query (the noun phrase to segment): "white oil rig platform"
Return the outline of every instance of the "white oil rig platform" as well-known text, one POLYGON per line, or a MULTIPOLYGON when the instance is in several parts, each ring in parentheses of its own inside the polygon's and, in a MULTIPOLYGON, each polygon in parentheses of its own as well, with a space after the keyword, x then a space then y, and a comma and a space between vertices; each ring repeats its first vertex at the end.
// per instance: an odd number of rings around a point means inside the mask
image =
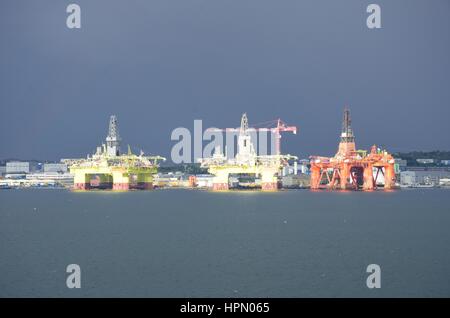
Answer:
POLYGON ((216 131, 238 131, 237 155, 233 158, 228 158, 222 152, 220 147, 216 147, 213 156, 209 158, 203 158, 199 160, 202 167, 208 168, 208 172, 214 176, 213 181, 213 190, 217 191, 230 190, 230 175, 252 175, 260 179, 260 186, 263 191, 274 191, 278 190, 279 186, 278 178, 283 167, 287 165, 289 160, 297 160, 297 157, 289 155, 280 155, 280 131, 289 131, 296 133, 296 127, 292 127, 286 126, 281 120, 277 120, 277 128, 264 128, 260 129, 254 128, 249 128, 247 116, 245 113, 242 115, 240 128, 214 129, 216 131), (275 133, 276 155, 258 155, 252 142, 250 132, 253 131, 263 130, 275 133))

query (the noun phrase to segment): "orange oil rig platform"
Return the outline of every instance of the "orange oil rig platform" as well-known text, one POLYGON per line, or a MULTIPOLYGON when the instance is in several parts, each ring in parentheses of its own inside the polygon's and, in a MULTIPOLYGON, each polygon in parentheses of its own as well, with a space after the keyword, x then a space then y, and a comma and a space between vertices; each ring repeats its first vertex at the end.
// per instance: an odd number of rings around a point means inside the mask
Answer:
POLYGON ((395 187, 395 178, 394 159, 391 154, 384 150, 380 150, 376 145, 372 146, 370 153, 362 150, 356 150, 355 139, 351 126, 350 110, 346 107, 344 113, 342 129, 338 152, 334 157, 330 157, 310 156, 311 174, 311 189, 350 190, 360 190, 369 191, 377 189, 383 182, 385 191, 395 187), (379 181, 384 177, 384 182, 379 181))

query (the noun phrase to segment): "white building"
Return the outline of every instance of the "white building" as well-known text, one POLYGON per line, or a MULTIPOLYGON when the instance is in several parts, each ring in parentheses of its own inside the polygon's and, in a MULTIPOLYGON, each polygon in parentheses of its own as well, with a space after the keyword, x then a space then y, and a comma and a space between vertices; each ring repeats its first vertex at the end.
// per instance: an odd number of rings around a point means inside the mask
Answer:
POLYGON ((434 163, 434 159, 416 159, 417 162, 421 164, 430 164, 434 163))
POLYGON ((73 175, 69 173, 52 172, 49 172, 45 173, 38 173, 26 174, 25 179, 30 181, 31 182, 38 183, 41 181, 45 183, 56 185, 58 184, 60 185, 69 186, 73 185, 74 176, 73 175))
POLYGON ((45 163, 43 166, 43 172, 46 173, 55 173, 53 172, 60 173, 66 173, 68 170, 67 165, 63 163, 45 163))
POLYGON ((211 188, 213 187, 213 183, 214 175, 206 174, 198 174, 200 175, 196 175, 196 179, 197 187, 204 188, 211 188))
POLYGON ((434 169, 432 170, 425 170, 403 171, 400 174, 400 184, 402 185, 411 186, 419 184, 424 185, 440 185, 440 180, 450 178, 450 171, 441 169, 434 169))
POLYGON ((298 165, 295 161, 293 166, 288 165, 283 167, 282 170, 282 176, 293 175, 297 175, 298 171, 298 165))
POLYGON ((305 188, 310 186, 310 178, 308 175, 304 174, 290 174, 292 175, 287 175, 282 177, 282 187, 285 188, 305 188))
POLYGON ((33 172, 37 170, 37 166, 35 163, 29 162, 25 162, 14 161, 10 162, 6 162, 6 173, 9 174, 24 174, 33 172))
POLYGON ((308 166, 310 162, 309 161, 308 159, 300 159, 298 165, 299 163, 298 169, 300 173, 305 174, 309 174, 309 170, 308 166))
POLYGON ((414 171, 402 171, 404 172, 400 172, 400 184, 402 185, 406 185, 411 186, 417 184, 416 177, 416 175, 414 171))
POLYGON ((399 158, 395 158, 395 163, 396 173, 399 173, 399 171, 402 171, 406 170, 407 166, 407 160, 406 160, 399 158))

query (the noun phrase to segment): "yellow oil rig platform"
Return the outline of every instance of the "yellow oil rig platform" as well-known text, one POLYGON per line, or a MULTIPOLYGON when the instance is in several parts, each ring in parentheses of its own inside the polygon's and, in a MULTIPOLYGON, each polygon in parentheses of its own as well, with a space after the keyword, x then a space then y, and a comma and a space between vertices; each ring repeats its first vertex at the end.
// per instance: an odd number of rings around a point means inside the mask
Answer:
POLYGON ((250 131, 257 129, 248 127, 248 121, 247 116, 244 112, 241 119, 241 124, 240 128, 214 129, 217 131, 226 131, 235 130, 239 131, 237 149, 237 155, 233 158, 229 158, 221 152, 220 147, 216 147, 212 157, 200 159, 201 166, 207 168, 209 173, 214 175, 213 182, 213 190, 218 191, 229 190, 230 184, 229 180, 231 175, 252 175, 261 179, 261 189, 264 191, 276 191, 279 187, 278 177, 283 167, 288 164, 288 160, 297 160, 297 157, 289 155, 283 155, 279 154, 279 138, 280 140, 279 131, 292 131, 296 133, 296 127, 288 127, 279 120, 277 128, 272 128, 271 131, 275 132, 276 142, 276 155, 257 155, 251 139, 250 131))
POLYGON ((153 189, 153 175, 157 173, 158 167, 158 161, 165 161, 166 159, 160 156, 144 156, 144 154, 136 155, 132 153, 128 146, 128 154, 120 154, 120 137, 118 131, 116 115, 110 116, 109 132, 105 143, 98 147, 94 154, 84 159, 63 159, 62 161, 68 165, 70 173, 74 175, 74 179, 73 190, 105 189, 119 190, 142 189, 153 189))

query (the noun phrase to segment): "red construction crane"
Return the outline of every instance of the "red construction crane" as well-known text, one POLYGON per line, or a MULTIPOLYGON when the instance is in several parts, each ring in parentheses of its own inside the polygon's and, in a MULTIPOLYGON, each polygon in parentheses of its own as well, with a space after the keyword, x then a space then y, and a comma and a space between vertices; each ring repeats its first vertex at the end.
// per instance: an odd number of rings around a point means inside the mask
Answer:
POLYGON ((284 123, 281 119, 277 119, 277 127, 273 128, 272 127, 272 132, 276 133, 275 134, 275 144, 276 154, 279 155, 281 154, 281 132, 293 132, 293 134, 297 134, 297 127, 295 126, 287 126, 285 122, 284 123))

